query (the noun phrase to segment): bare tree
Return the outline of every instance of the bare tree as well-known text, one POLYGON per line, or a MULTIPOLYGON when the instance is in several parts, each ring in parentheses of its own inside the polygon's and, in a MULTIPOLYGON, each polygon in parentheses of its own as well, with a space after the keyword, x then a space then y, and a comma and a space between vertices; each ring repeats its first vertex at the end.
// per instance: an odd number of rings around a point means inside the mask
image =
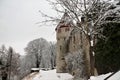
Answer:
POLYGON ((18 70, 20 63, 19 65, 20 60, 19 62, 20 58, 19 60, 20 55, 14 51, 15 50, 11 47, 9 47, 8 51, 3 44, 2 47, 0 49, 0 58, 2 65, 3 70, 2 68, 2 74, 3 76, 2 77, 6 80, 8 77, 8 80, 13 80, 15 76, 18 77, 19 69, 18 70))
POLYGON ((42 57, 41 59, 42 55, 42 54, 47 48, 48 43, 45 39, 41 38, 40 39, 36 39, 32 41, 30 41, 25 49, 26 53, 26 54, 35 56, 36 63, 36 67, 39 68, 40 63, 41 65, 41 61, 42 57))
POLYGON ((52 42, 51 43, 50 41, 48 50, 50 54, 50 59, 51 69, 54 69, 56 65, 56 44, 52 42))
POLYGON ((20 62, 19 56, 20 58, 20 55, 14 51, 15 50, 11 47, 10 46, 7 53, 8 55, 7 63, 8 69, 7 68, 8 72, 7 70, 8 76, 8 80, 10 80, 14 79, 15 75, 16 76, 18 77, 19 69, 18 69, 20 65, 19 61, 20 62))
POLYGON ((31 70, 31 68, 36 67, 35 60, 35 56, 31 55, 24 55, 26 56, 21 56, 20 61, 20 65, 19 76, 20 80, 21 80, 26 76, 29 74, 30 74, 31 70))
POLYGON ((9 47, 8 54, 8 61, 7 62, 9 63, 7 63, 9 67, 8 68, 8 80, 10 80, 11 72, 11 67, 12 69, 11 65, 12 61, 13 51, 12 47, 9 47))
MULTIPOLYGON (((104 39, 106 37, 104 36, 100 33, 102 31, 101 24, 103 24, 107 22, 106 19, 107 15, 108 16, 111 5, 110 0, 105 0, 107 1, 101 0, 57 0, 51 1, 53 0, 46 0, 51 3, 54 9, 59 13, 64 13, 66 11, 69 15, 71 19, 73 22, 73 26, 82 32, 84 36, 85 36, 87 41, 89 45, 88 53, 85 53, 86 57, 84 58, 86 58, 86 62, 87 70, 86 70, 88 74, 87 74, 88 76, 93 75, 94 75, 94 62, 95 64, 94 55, 94 48, 96 40, 96 36, 98 36, 104 39)), ((47 15, 42 13, 43 16, 44 14, 44 17, 49 17, 47 18, 52 19, 48 21, 50 21, 58 20, 60 19, 56 19, 53 17, 47 16, 47 15)))
POLYGON ((66 56, 65 57, 67 65, 67 69, 69 73, 71 73, 74 77, 75 75, 74 79, 76 80, 80 78, 84 78, 82 79, 86 80, 86 76, 85 78, 86 74, 86 73, 84 69, 85 65, 84 67, 84 58, 83 60, 84 56, 82 53, 82 50, 79 50, 73 53, 70 53, 66 56))
POLYGON ((55 50, 55 45, 52 43, 50 42, 49 44, 45 39, 41 38, 38 38, 40 39, 36 39, 32 41, 30 41, 25 49, 27 55, 25 55, 29 57, 27 58, 31 57, 29 58, 32 59, 32 62, 35 63, 37 68, 40 68, 38 67, 43 68, 54 68, 55 66, 55 61, 56 57, 55 50))
POLYGON ((0 49, 0 61, 2 65, 6 65, 6 64, 7 60, 6 62, 7 58, 7 50, 5 46, 6 45, 2 45, 0 49))
POLYGON ((0 78, 2 78, 4 80, 8 79, 7 78, 7 70, 6 72, 7 68, 7 58, 8 58, 7 54, 7 50, 5 46, 6 45, 2 45, 0 49, 0 78))

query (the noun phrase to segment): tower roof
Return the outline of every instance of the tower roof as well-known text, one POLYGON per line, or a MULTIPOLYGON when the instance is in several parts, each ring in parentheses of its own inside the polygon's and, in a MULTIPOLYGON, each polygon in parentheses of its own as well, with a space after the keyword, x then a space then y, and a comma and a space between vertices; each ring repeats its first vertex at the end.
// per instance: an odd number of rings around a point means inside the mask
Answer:
POLYGON ((60 28, 67 27, 71 27, 71 22, 72 22, 70 18, 70 17, 67 12, 65 12, 62 17, 55 30, 58 30, 60 28))

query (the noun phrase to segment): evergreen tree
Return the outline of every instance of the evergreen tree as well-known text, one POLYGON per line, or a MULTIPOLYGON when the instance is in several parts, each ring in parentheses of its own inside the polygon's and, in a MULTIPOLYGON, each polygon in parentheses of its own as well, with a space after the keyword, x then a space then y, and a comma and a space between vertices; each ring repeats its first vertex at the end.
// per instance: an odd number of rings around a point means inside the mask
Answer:
POLYGON ((98 68, 98 72, 101 74, 102 73, 106 73, 115 71, 120 69, 120 61, 119 57, 120 59, 120 53, 119 55, 120 51, 120 26, 119 28, 120 24, 120 23, 116 23, 118 22, 114 23, 108 23, 101 26, 104 26, 103 35, 107 37, 103 40, 104 39, 98 39, 98 41, 96 47, 96 52, 95 56, 96 62, 96 67, 98 68))

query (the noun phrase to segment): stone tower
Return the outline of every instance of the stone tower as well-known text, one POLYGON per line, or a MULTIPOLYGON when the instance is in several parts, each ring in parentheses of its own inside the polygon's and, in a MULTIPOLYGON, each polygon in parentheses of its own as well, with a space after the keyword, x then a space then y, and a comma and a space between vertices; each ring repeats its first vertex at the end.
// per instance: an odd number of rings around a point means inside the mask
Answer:
POLYGON ((68 14, 65 12, 62 18, 61 19, 61 20, 57 26, 55 30, 56 30, 56 34, 57 44, 57 58, 56 62, 57 66, 57 71, 58 73, 62 73, 66 72, 66 64, 65 60, 66 48, 65 43, 66 45, 66 40, 70 34, 71 30, 72 30, 71 21, 69 20, 71 20, 68 14))

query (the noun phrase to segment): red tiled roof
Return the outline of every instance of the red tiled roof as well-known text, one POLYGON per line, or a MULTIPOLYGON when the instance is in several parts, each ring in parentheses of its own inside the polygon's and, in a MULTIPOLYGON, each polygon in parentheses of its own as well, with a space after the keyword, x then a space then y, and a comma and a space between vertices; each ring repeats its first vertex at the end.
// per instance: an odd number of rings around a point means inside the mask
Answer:
POLYGON ((69 25, 61 25, 60 27, 56 27, 55 30, 55 31, 60 28, 69 27, 71 27, 71 25, 67 24, 69 25))

